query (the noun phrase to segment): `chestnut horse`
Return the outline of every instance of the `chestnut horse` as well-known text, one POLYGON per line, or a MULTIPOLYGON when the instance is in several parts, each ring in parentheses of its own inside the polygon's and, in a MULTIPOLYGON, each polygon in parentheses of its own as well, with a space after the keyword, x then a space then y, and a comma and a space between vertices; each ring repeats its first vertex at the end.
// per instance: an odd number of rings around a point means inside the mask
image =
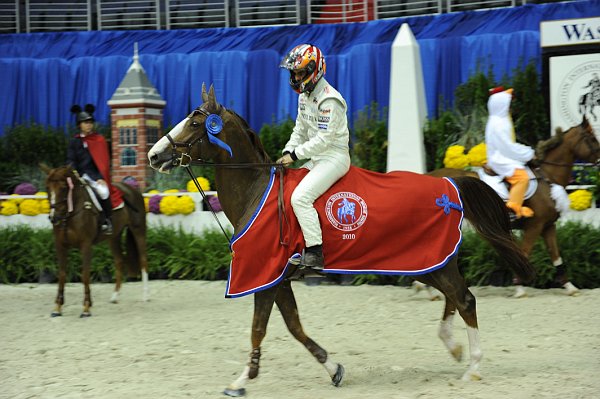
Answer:
MULTIPOLYGON (((215 177, 222 209, 234 227, 236 235, 240 233, 251 219, 269 182, 271 161, 257 136, 240 116, 218 104, 212 86, 208 94, 203 86, 202 96, 204 103, 153 146, 148 155, 153 168, 165 172, 186 160, 212 160, 216 168, 215 177), (217 132, 219 141, 210 136, 212 128, 210 121, 222 119, 222 130, 217 132)), ((344 376, 344 366, 333 361, 326 351, 306 335, 301 324, 290 278, 296 272, 297 266, 290 265, 287 269, 285 278, 275 285, 254 293, 254 315, 252 324, 250 361, 238 378, 227 387, 224 393, 230 396, 244 396, 247 381, 258 376, 262 342, 265 337, 269 318, 275 302, 290 332, 315 358, 326 369, 334 386, 339 386, 344 376)), ((501 253, 516 273, 529 280, 534 277, 533 269, 511 235, 509 216, 502 200, 492 189, 477 179, 462 177, 455 180, 463 202, 464 215, 475 227, 477 231, 501 253)), ((446 301, 439 332, 440 337, 454 358, 460 361, 462 354, 462 346, 454 341, 452 324, 456 309, 466 323, 470 349, 470 364, 463 376, 464 380, 480 380, 479 367, 482 353, 480 348, 475 298, 468 288, 458 269, 455 256, 443 267, 426 274, 415 276, 418 280, 435 287, 443 293, 446 301)))
MULTIPOLYGON (((565 288, 566 294, 573 295, 578 294, 578 289, 568 279, 566 265, 560 255, 556 232, 556 222, 560 215, 551 193, 553 184, 564 187, 568 185, 572 173, 574 161, 580 160, 596 164, 600 162, 600 145, 590 124, 584 115, 581 124, 573 127, 564 132, 560 128, 556 129, 556 133, 552 138, 538 143, 536 151, 537 162, 539 166, 534 169, 538 182, 538 187, 534 195, 523 203, 534 211, 534 216, 530 218, 524 218, 514 223, 513 228, 523 230, 523 236, 521 244, 523 250, 529 256, 537 239, 542 236, 552 263, 556 268, 553 286, 565 288)), ((454 177, 468 175, 477 177, 477 173, 456 169, 445 168, 430 172, 429 175, 454 177)), ((523 297, 527 295, 518 278, 515 278, 516 290, 515 297, 523 297)))
POLYGON ((100 212, 95 206, 86 187, 87 185, 70 166, 64 166, 53 169, 42 167, 47 172, 46 186, 51 206, 50 219, 53 225, 53 232, 58 262, 58 292, 51 317, 61 316, 64 302, 64 294, 69 248, 76 248, 80 251, 82 260, 81 279, 84 285, 84 293, 83 310, 80 317, 89 317, 92 304, 90 285, 90 276, 93 245, 104 240, 108 241, 115 263, 116 273, 115 277, 116 283, 111 299, 114 304, 118 301, 122 281, 123 265, 127 266, 128 275, 134 276, 141 271, 143 284, 143 301, 148 300, 148 276, 146 252, 146 216, 143 198, 140 191, 126 184, 116 182, 115 186, 122 191, 125 204, 122 208, 115 210, 112 215, 113 231, 112 235, 100 234, 99 217, 100 212), (124 256, 121 246, 121 236, 126 231, 126 240, 127 252, 124 256))

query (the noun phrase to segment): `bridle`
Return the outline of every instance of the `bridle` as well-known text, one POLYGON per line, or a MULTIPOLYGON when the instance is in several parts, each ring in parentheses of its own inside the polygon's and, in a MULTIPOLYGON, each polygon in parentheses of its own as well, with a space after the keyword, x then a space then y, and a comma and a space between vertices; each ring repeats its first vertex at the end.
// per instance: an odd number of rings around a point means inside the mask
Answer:
MULTIPOLYGON (((580 136, 574 146, 573 152, 577 154, 577 149, 582 145, 584 145, 591 150, 593 146, 593 142, 595 138, 592 131, 584 131, 580 136)), ((573 163, 566 163, 549 161, 545 160, 542 160, 537 163, 561 167, 565 167, 569 168, 573 166, 573 163)), ((600 146, 598 146, 591 155, 597 154, 595 162, 592 162, 592 165, 596 166, 600 165, 600 146)))
MULTIPOLYGON (((231 242, 232 238, 227 234, 216 213, 209 201, 206 194, 198 182, 196 177, 191 169, 191 166, 200 166, 244 169, 257 168, 268 168, 275 167, 278 171, 280 175, 280 183, 278 200, 280 235, 280 244, 285 245, 283 238, 283 223, 289 225, 284 209, 283 194, 283 176, 285 168, 282 164, 272 162, 258 163, 216 163, 207 161, 201 158, 193 159, 190 154, 194 145, 201 144, 206 140, 211 141, 209 136, 208 127, 206 125, 203 133, 187 142, 182 142, 176 141, 170 136, 170 132, 165 135, 171 144, 171 161, 173 166, 177 166, 184 167, 216 221, 227 240, 231 242), (181 151, 182 148, 187 151, 181 151)), ((215 114, 209 112, 201 106, 195 109, 187 118, 191 118, 199 114, 205 115, 206 119, 214 115, 220 116, 227 109, 219 104, 217 113, 215 114)), ((195 121, 191 123, 199 123, 195 121)))

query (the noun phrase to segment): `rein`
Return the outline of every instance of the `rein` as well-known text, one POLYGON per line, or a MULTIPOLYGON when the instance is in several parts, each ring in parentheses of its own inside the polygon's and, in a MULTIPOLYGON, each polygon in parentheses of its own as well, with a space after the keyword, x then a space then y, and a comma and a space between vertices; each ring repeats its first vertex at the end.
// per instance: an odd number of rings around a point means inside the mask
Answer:
POLYGON ((220 228, 228 242, 231 242, 232 238, 226 232, 222 224, 218 218, 214 209, 210 203, 204 191, 201 187, 190 167, 190 165, 233 168, 244 168, 267 167, 275 167, 280 175, 280 181, 278 195, 278 206, 280 241, 280 245, 288 245, 288 242, 283 239, 284 225, 289 226, 289 222, 286 214, 284 211, 283 188, 284 189, 283 179, 285 167, 281 164, 273 163, 236 163, 230 164, 226 163, 222 164, 212 163, 199 160, 194 161, 190 159, 190 164, 183 166, 201 195, 205 204, 207 205, 220 228))

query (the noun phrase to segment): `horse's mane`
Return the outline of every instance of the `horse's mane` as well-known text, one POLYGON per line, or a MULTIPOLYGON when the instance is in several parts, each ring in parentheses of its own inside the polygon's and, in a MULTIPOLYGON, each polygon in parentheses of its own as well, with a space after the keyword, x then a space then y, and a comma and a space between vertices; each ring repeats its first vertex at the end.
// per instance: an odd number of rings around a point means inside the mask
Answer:
POLYGON ((234 111, 228 108, 227 111, 237 118, 246 133, 249 137, 254 146, 261 156, 264 162, 269 162, 271 161, 270 157, 264 148, 257 134, 248 124, 246 120, 239 115, 234 111))
POLYGON ((564 137, 564 133, 561 127, 557 127, 555 131, 555 135, 547 140, 543 140, 539 142, 536 148, 536 156, 540 162, 544 160, 548 152, 562 144, 564 137))

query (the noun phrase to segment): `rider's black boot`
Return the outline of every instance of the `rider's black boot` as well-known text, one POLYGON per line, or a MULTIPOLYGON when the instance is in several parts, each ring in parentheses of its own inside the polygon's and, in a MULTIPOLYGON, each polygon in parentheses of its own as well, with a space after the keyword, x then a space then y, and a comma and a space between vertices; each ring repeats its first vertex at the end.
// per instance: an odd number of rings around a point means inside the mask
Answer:
POLYGON ((100 201, 103 211, 104 215, 104 219, 101 228, 102 233, 110 236, 113 232, 113 228, 111 220, 112 212, 112 201, 108 198, 100 201))

